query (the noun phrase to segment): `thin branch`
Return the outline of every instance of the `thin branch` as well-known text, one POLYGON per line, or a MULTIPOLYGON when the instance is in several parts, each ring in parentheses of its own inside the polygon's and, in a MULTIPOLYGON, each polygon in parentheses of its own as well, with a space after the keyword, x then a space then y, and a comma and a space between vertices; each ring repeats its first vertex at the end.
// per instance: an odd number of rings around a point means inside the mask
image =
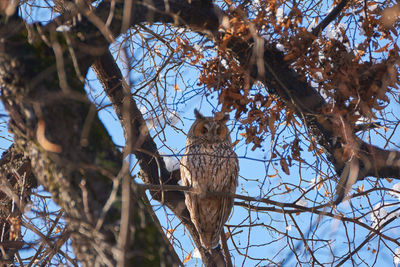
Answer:
POLYGON ((227 239, 224 230, 222 230, 220 234, 221 244, 222 248, 224 252, 226 264, 226 267, 233 267, 233 266, 230 253, 229 250, 229 248, 227 244, 227 239))
POLYGON ((314 253, 313 252, 309 246, 306 240, 302 231, 298 225, 292 214, 289 214, 290 217, 295 226, 298 231, 299 235, 301 236, 301 240, 302 240, 305 247, 308 252, 309 252, 313 259, 313 266, 316 263, 321 266, 323 266, 315 257, 314 253))
POLYGON ((379 235, 380 231, 383 227, 387 225, 393 221, 397 219, 395 216, 391 218, 383 223, 381 227, 375 232, 370 232, 361 244, 350 253, 340 262, 335 266, 339 267, 337 266, 342 266, 347 260, 355 254, 365 245, 376 235, 379 235))
POLYGON ((337 17, 347 4, 350 1, 348 0, 342 0, 326 17, 322 20, 320 24, 315 27, 312 31, 312 33, 314 36, 318 36, 331 22, 337 18, 337 17))
POLYGON ((124 79, 111 53, 108 50, 104 55, 97 60, 94 65, 94 69, 105 90, 113 105, 115 111, 125 131, 126 138, 129 138, 126 134, 128 127, 131 127, 131 139, 133 147, 132 151, 135 155, 143 172, 142 180, 147 184, 152 185, 156 185, 160 191, 152 193, 153 198, 157 200, 164 200, 165 205, 169 207, 178 217, 190 233, 201 254, 203 262, 207 266, 211 265, 213 261, 211 256, 201 245, 197 231, 193 223, 191 222, 189 213, 184 203, 184 192, 163 190, 164 186, 175 185, 179 178, 179 172, 174 172, 170 173, 166 168, 164 161, 158 152, 156 145, 150 136, 147 129, 146 123, 134 100, 132 100, 129 109, 131 120, 125 120, 123 116, 123 93, 124 79))

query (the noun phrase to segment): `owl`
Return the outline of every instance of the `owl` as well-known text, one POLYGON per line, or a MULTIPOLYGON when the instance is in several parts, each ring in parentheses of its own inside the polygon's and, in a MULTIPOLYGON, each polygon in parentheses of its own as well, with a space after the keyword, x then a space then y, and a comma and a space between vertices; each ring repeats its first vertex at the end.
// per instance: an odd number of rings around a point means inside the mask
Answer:
POLYGON ((239 168, 237 156, 233 150, 229 131, 226 125, 229 115, 219 119, 215 117, 206 117, 201 114, 195 109, 194 113, 196 118, 188 133, 185 152, 180 162, 180 171, 183 185, 192 187, 193 191, 185 193, 185 203, 189 211, 191 219, 199 235, 202 246, 209 250, 218 247, 220 234, 233 206, 233 194, 235 193, 238 182, 238 174, 239 168))

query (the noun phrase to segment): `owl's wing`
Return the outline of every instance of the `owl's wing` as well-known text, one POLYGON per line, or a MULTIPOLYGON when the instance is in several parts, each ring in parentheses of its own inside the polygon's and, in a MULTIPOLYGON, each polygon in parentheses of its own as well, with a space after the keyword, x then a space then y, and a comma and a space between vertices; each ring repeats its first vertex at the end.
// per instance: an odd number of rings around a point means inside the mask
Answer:
POLYGON ((191 174, 188 168, 187 167, 187 156, 183 156, 181 159, 180 164, 180 173, 183 187, 184 186, 192 186, 192 179, 191 174))
MULTIPOLYGON (((220 221, 218 221, 218 226, 216 226, 220 229, 218 234, 218 238, 221 231, 222 231, 225 224, 230 214, 233 207, 234 200, 233 196, 229 196, 225 197, 221 197, 220 211, 221 217, 220 221)), ((237 173, 233 173, 231 177, 232 184, 231 185, 231 191, 228 193, 234 194, 237 186, 237 173)))
POLYGON ((226 217, 226 213, 231 211, 225 210, 227 204, 226 197, 201 197, 195 194, 186 194, 186 204, 190 213, 191 219, 195 226, 199 234, 202 245, 207 249, 211 249, 219 245, 219 238, 221 230, 224 224, 223 218, 226 217))
POLYGON ((233 197, 223 197, 221 200, 221 205, 220 210, 221 214, 221 218, 217 223, 219 224, 215 227, 219 227, 218 228, 217 238, 219 239, 219 237, 222 230, 223 232, 223 228, 231 212, 233 205, 233 197))
MULTIPOLYGON (((234 200, 233 196, 206 196, 199 194, 187 193, 185 197, 185 203, 190 213, 191 219, 195 226, 200 236, 201 242, 206 249, 210 249, 218 246, 221 232, 225 223, 230 215, 233 206, 234 200)), ((236 182, 231 188, 236 188, 236 182)), ((237 178, 233 177, 231 178, 235 179, 237 178)))

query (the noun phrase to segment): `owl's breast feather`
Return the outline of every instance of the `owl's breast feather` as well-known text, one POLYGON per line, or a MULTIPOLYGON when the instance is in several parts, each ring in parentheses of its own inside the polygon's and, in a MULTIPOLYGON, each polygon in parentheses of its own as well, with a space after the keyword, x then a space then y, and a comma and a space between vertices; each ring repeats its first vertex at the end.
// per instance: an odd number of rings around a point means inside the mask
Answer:
POLYGON ((181 161, 181 172, 183 183, 182 185, 191 186, 196 190, 218 192, 229 192, 234 193, 236 190, 238 174, 238 165, 237 156, 229 144, 224 143, 194 144, 192 144, 186 147, 185 155, 183 157, 181 161))

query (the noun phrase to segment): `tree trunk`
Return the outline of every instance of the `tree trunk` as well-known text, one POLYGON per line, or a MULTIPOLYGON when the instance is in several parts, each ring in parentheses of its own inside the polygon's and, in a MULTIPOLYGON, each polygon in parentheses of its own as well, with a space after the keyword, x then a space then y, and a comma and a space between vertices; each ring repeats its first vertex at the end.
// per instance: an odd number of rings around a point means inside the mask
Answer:
MULTIPOLYGON (((124 194, 118 185, 130 173, 122 171, 122 155, 115 147, 103 126, 94 114, 95 108, 86 97, 81 76, 85 78, 92 56, 78 50, 75 55, 80 61, 79 72, 74 66, 67 49, 61 45, 68 42, 52 30, 47 37, 48 43, 42 41, 35 29, 31 28, 29 33, 32 39, 28 39, 28 31, 22 21, 15 15, 7 20, 5 16, 1 17, 0 31, 2 40, 0 46, 0 86, 2 90, 2 100, 10 116, 9 128, 14 135, 15 149, 28 157, 32 163, 32 172, 51 194, 55 202, 62 207, 65 212, 76 257, 85 266, 113 266, 122 262, 127 266, 133 264, 153 266, 166 265, 179 265, 179 260, 159 227, 151 217, 151 207, 141 199, 146 199, 145 193, 136 188, 129 182, 127 186, 132 188, 132 194, 124 194), (121 209, 121 202, 127 195, 133 215, 125 222, 120 222, 121 215, 130 211, 121 209), (117 228, 127 227, 126 236, 118 235, 117 228), (117 189, 116 194, 112 196, 113 188, 117 189), (129 242, 122 243, 122 239, 129 242)), ((104 47, 99 46, 100 50, 105 51, 107 43, 103 41, 104 47)), ((101 45, 101 40, 95 44, 101 45)))

